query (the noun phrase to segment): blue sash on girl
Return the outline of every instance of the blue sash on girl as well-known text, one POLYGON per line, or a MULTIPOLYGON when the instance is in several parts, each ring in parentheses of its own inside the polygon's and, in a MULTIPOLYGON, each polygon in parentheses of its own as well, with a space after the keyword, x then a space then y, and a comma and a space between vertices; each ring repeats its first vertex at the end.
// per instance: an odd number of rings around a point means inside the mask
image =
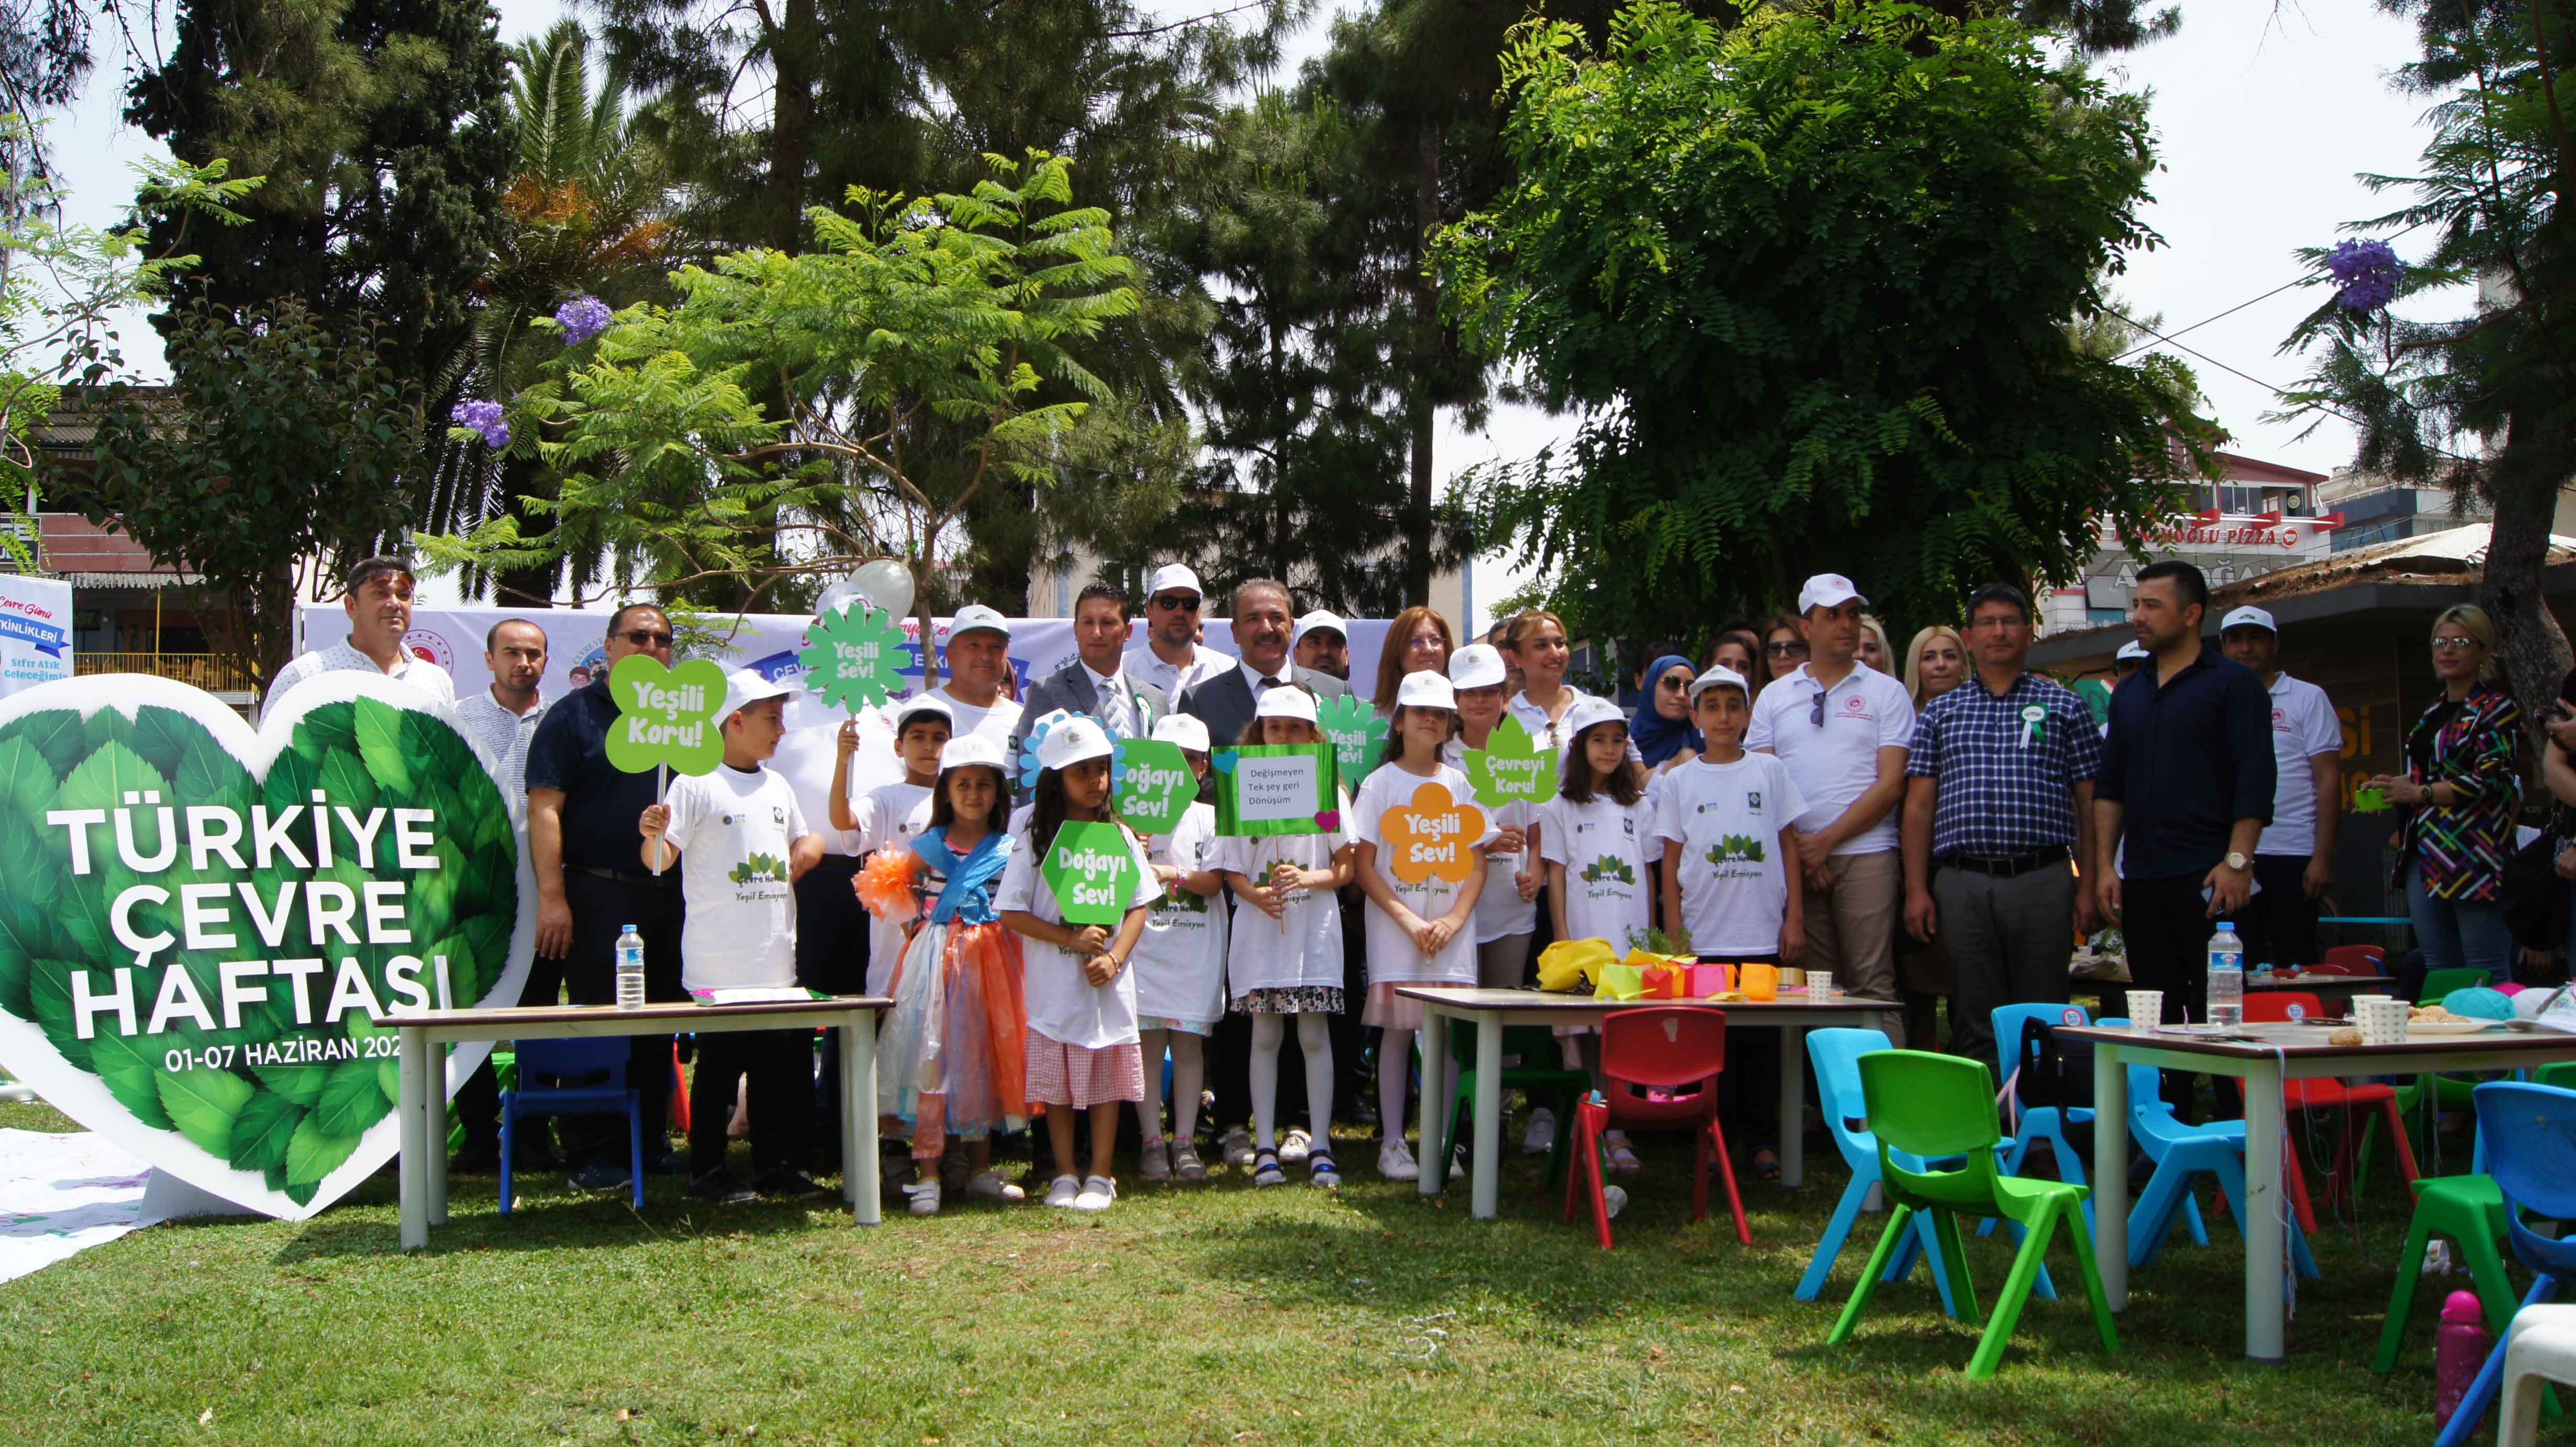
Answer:
POLYGON ((929 915, 934 922, 950 925, 961 917, 966 924, 986 924, 998 921, 999 916, 992 903, 991 887, 1007 866, 1006 836, 1000 831, 989 832, 962 860, 948 847, 944 828, 932 828, 915 837, 911 846, 918 857, 945 876, 946 883, 929 915))

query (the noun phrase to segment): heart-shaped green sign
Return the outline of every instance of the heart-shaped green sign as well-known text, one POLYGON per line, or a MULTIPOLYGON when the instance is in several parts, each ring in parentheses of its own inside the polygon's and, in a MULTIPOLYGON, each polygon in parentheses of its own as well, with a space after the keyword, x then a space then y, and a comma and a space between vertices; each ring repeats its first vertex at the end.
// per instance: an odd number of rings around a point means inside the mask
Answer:
POLYGON ((604 749, 611 766, 629 773, 650 772, 661 766, 686 777, 710 774, 723 760, 722 724, 726 687, 722 667, 710 660, 689 660, 670 668, 648 655, 630 654, 612 666, 609 685, 620 714, 610 728, 604 749))
POLYGON ((1069 822, 1060 827, 1041 864, 1040 871, 1068 923, 1116 925, 1139 891, 1135 856, 1125 831, 1117 823, 1069 822))
POLYGON ((807 671, 803 681, 829 705, 854 710, 883 703, 904 685, 900 670, 909 659, 906 634, 887 612, 857 604, 822 615, 807 630, 808 645, 797 655, 807 671))
MULTIPOLYGON (((493 767, 425 696, 387 678, 339 671, 307 681, 276 703, 258 734, 212 696, 165 679, 108 674, 49 683, 0 701, 0 1059, 64 1113, 199 1189, 264 1213, 302 1219, 372 1173, 398 1149, 396 1036, 371 1016, 514 1001, 530 967, 535 895, 493 767)), ((460 1085, 489 1047, 457 1046, 448 1063, 448 1090, 460 1085)))
POLYGON ((1198 781, 1180 745, 1161 741, 1130 739, 1117 742, 1118 779, 1115 797, 1116 812, 1133 828, 1145 835, 1172 834, 1198 796, 1198 781))

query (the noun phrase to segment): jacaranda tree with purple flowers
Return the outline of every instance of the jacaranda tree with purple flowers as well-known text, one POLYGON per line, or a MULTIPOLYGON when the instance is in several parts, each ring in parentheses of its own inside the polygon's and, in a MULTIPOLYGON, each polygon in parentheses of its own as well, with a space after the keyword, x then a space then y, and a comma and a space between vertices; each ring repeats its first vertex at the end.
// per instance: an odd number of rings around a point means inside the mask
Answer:
POLYGON ((2332 295, 2298 325, 2283 350, 2307 352, 2311 370, 2286 396, 2285 417, 2345 416, 2359 428, 2358 466, 2398 482, 2441 487, 2494 518, 2478 600, 2495 620, 2508 679, 2529 718, 2543 718, 2571 664, 2569 642, 2544 604, 2540 580, 2558 496, 2576 479, 2576 239, 2563 201, 2576 173, 2576 140, 2565 117, 2576 111, 2570 0, 2382 0, 2417 21, 2423 57, 2397 71, 2399 89, 2433 99, 2433 134, 2416 175, 2363 175, 2373 189, 2412 193, 2411 205, 2349 226, 2356 239, 2302 253, 2332 295), (2419 296, 2431 318, 2399 315, 2393 308, 2419 296), (2394 241, 2422 247, 2413 264, 2401 263, 2394 241))

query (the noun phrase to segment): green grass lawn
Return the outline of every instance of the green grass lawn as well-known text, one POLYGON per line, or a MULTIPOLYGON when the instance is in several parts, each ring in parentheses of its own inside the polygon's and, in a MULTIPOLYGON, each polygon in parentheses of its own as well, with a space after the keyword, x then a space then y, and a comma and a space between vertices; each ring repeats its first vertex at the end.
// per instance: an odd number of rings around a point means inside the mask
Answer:
MULTIPOLYGON (((1470 1220, 1462 1187, 1438 1204, 1375 1177, 1372 1151, 1356 1137, 1340 1146, 1350 1185, 1258 1191, 1222 1172, 1200 1186, 1139 1186, 1101 1217, 977 1203, 859 1231, 836 1211, 784 1205, 707 1209, 657 1180, 645 1212, 571 1192, 558 1174, 524 1182, 522 1212, 498 1216, 490 1177, 459 1178, 430 1251, 403 1256, 389 1171, 309 1223, 223 1221, 151 1227, 0 1288, 0 1415, 9 1443, 360 1443, 1457 1443, 1516 1442, 2421 1443, 2431 1439, 2431 1307, 2421 1303, 2403 1367, 2385 1379, 2367 1370, 2405 1223, 2403 1194, 2376 1182, 2357 1247, 2348 1228, 2320 1232, 2324 1283, 2303 1283, 2284 1367, 2241 1361, 2241 1244, 2213 1218, 2213 1247, 2176 1246, 2136 1279, 2116 1359, 2101 1353, 2065 1247, 2054 1252, 2064 1301, 2032 1301, 1997 1380, 1963 1380, 1975 1333, 1942 1317, 1927 1279, 1883 1288, 1850 1345, 1823 1343, 1881 1218, 1866 1216, 1821 1302, 1789 1297, 1845 1177, 1829 1151, 1799 1192, 1747 1181, 1756 1246, 1741 1248, 1716 1215, 1690 1224, 1683 1149, 1654 1141, 1612 1254, 1554 1215, 1538 1159, 1510 1159, 1501 1221, 1470 1220)), ((1970 1244, 1987 1303, 2009 1260, 2000 1239, 1970 1244)), ((70 1129, 44 1106, 0 1105, 0 1127, 70 1129)))

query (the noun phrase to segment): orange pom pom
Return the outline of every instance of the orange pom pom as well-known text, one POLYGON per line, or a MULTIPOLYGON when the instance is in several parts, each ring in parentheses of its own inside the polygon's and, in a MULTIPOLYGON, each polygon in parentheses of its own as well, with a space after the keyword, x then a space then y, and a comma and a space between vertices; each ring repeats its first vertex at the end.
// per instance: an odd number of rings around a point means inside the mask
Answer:
POLYGON ((920 907, 913 884, 923 865, 918 855, 908 848, 887 848, 876 851, 853 880, 854 891, 865 908, 875 917, 897 924, 909 923, 920 916, 920 907))

